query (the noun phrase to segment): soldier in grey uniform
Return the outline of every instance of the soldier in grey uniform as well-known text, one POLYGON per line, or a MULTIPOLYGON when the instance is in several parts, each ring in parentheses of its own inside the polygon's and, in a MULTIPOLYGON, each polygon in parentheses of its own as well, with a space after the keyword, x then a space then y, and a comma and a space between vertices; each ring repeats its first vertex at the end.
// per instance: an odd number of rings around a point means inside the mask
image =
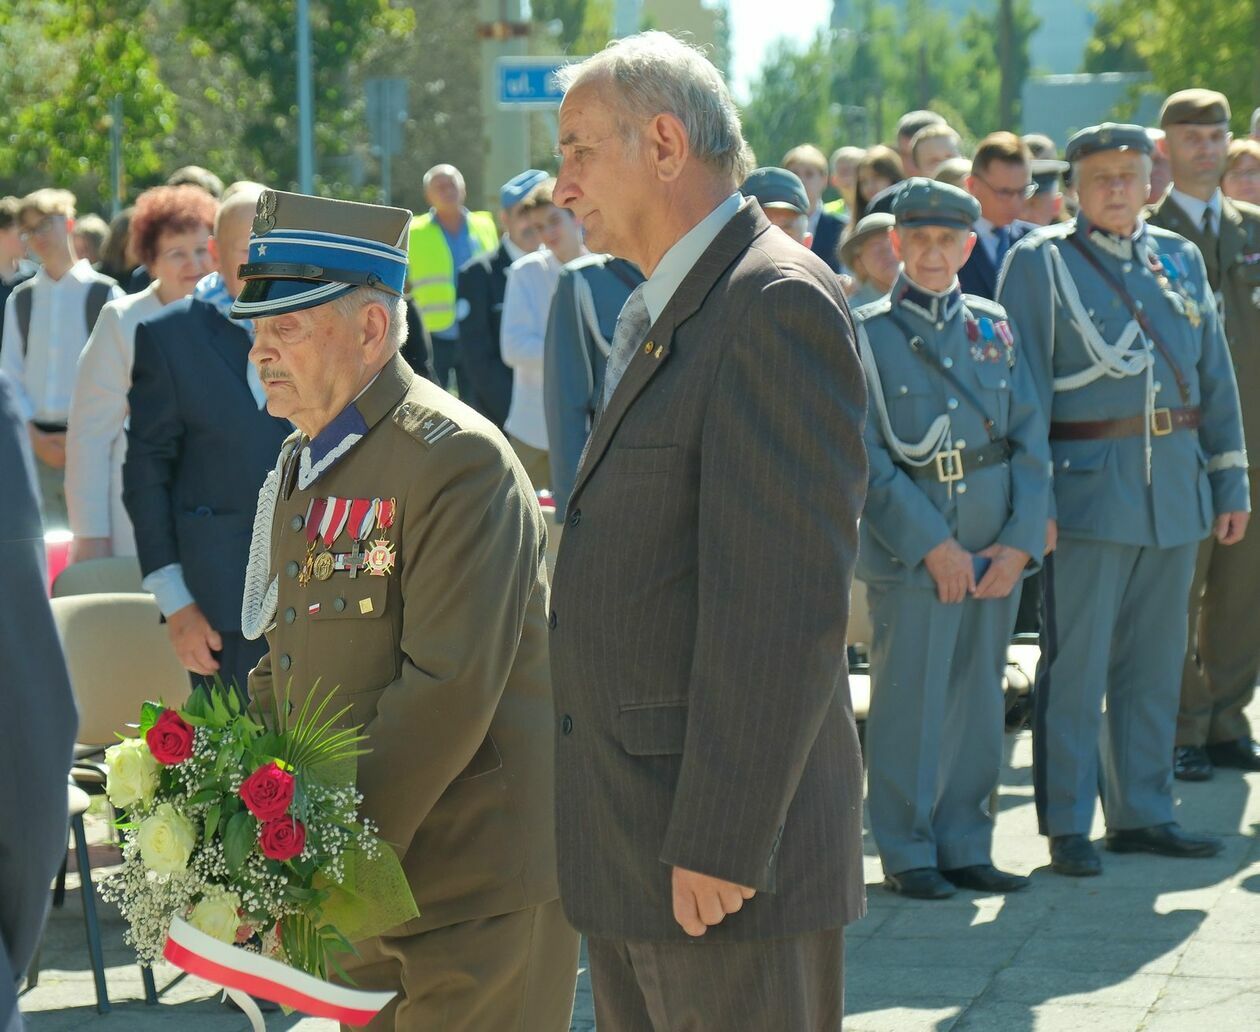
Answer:
POLYGON ((1029 879, 997 870, 990 861, 993 821, 988 801, 1000 774, 1004 717, 1002 675, 1022 578, 1045 554, 1049 486, 1046 430, 1033 381, 1006 313, 995 301, 961 294, 956 275, 976 242, 977 200, 954 186, 918 178, 908 181, 893 202, 893 241, 904 267, 888 296, 857 310, 859 346, 870 398, 865 435, 870 464, 857 576, 866 582, 875 632, 872 653, 872 699, 866 732, 871 826, 891 890, 914 898, 943 899, 960 887, 995 893, 1025 888, 1029 879))
POLYGON ((544 410, 546 418, 555 520, 562 524, 581 458, 603 389, 604 375, 617 318, 630 294, 645 279, 637 267, 623 259, 604 254, 586 254, 563 266, 552 300, 544 344, 544 410))
POLYGON ((1067 144, 1081 207, 1074 221, 1037 229, 1011 251, 997 295, 1017 322, 1048 420, 1053 466, 1052 518, 1058 546, 1046 568, 1042 662, 1034 706, 1034 774, 1040 830, 1049 837, 1052 867, 1063 875, 1099 874, 1101 860, 1088 838, 1099 784, 1100 738, 1106 846, 1111 851, 1202 857, 1220 851, 1217 838, 1186 833, 1173 819, 1172 756, 1190 588, 1198 545, 1210 532, 1225 546, 1242 539, 1249 511, 1247 465, 1236 380, 1200 253, 1184 237, 1146 224, 1141 216, 1151 171, 1149 135, 1140 126, 1105 124, 1080 131, 1067 144))

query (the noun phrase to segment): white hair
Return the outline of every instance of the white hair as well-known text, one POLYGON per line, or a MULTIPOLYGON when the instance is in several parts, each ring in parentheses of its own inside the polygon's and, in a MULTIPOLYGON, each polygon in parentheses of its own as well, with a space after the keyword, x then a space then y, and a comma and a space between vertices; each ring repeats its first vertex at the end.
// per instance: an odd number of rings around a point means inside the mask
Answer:
POLYGON ((425 172, 422 181, 422 189, 427 192, 432 180, 439 175, 448 175, 456 181, 461 191, 465 190, 465 181, 459 169, 450 164, 443 163, 433 166, 425 172))
POLYGON ((611 41, 602 51, 581 62, 565 66, 555 74, 561 89, 567 92, 578 86, 604 82, 612 86, 606 97, 621 116, 620 134, 628 140, 638 140, 640 123, 663 113, 674 115, 684 125, 691 150, 697 158, 736 182, 742 182, 753 168, 752 155, 743 137, 739 113, 720 73, 699 49, 661 31, 649 31, 611 41))
POLYGON ((359 310, 371 303, 382 305, 386 310, 388 322, 387 329, 387 340, 393 351, 398 351, 406 339, 407 331, 406 299, 377 288, 361 286, 329 302, 330 306, 343 317, 349 319, 354 317, 359 310))
POLYGON ((1260 128, 1260 107, 1257 107, 1252 113, 1250 121, 1250 133, 1254 136, 1260 128))

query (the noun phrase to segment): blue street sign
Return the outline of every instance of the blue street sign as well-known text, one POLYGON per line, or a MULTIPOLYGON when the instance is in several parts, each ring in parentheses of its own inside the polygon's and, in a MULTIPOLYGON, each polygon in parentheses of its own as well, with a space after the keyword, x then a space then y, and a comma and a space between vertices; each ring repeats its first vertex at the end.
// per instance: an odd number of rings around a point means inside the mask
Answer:
POLYGON ((496 82, 497 102, 500 107, 517 109, 524 108, 552 109, 558 106, 564 96, 556 81, 555 73, 563 65, 581 59, 558 57, 503 57, 496 61, 496 82))

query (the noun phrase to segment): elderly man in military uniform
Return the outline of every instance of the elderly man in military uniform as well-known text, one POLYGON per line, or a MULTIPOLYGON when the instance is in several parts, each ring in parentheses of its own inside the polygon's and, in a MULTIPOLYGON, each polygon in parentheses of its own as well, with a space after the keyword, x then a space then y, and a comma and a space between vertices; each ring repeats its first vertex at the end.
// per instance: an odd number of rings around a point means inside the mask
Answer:
POLYGON ((397 353, 404 325, 407 211, 268 191, 261 196, 233 317, 254 319, 256 334, 250 356, 266 389, 268 410, 297 426, 261 490, 241 615, 247 637, 266 632, 269 650, 249 679, 263 715, 276 703, 300 706, 307 693, 331 689, 369 739, 357 773, 365 814, 398 851, 419 908, 419 917, 357 946, 345 969, 359 986, 399 993, 370 1028, 478 1032, 493 1029, 568 1030, 576 972, 577 941, 558 904, 552 810, 553 751, 545 611, 544 524, 528 479, 501 433, 488 420, 413 373, 397 353))
POLYGON ((1151 139, 1139 126, 1105 124, 1077 132, 1067 146, 1081 208, 1074 221, 1036 230, 1012 250, 997 296, 1016 320, 1048 420, 1053 466, 1052 524, 1058 547, 1045 568, 1042 664, 1034 704, 1034 777, 1040 830, 1049 837, 1052 868, 1064 875, 1099 874, 1102 861, 1088 838, 1099 786, 1100 724, 1103 800, 1108 850, 1201 858, 1220 851, 1219 839, 1184 832, 1174 820, 1171 763, 1189 592, 1199 543, 1211 532, 1222 546, 1235 544, 1245 532, 1249 507, 1247 464, 1234 372, 1198 249, 1181 237, 1145 223, 1141 214, 1149 184, 1151 139))
MULTIPOLYGON (((806 247, 811 247, 813 240, 809 229, 810 201, 803 182, 796 173, 785 168, 768 166, 754 169, 739 188, 742 196, 755 198, 770 222, 778 227, 792 239, 806 247)), ((829 256, 829 266, 838 263, 838 253, 829 256)))
POLYGON ((1004 716, 1002 677, 1023 575, 1045 554, 1049 483, 1046 435, 1035 387, 1005 311, 993 301, 962 294, 956 276, 977 240, 972 228, 980 206, 965 190, 917 177, 905 183, 893 203, 893 244, 904 265, 888 296, 857 310, 859 346, 870 397, 865 436, 870 463, 857 576, 866 582, 875 632, 871 658, 872 698, 866 733, 869 820, 891 890, 914 898, 943 899, 961 888, 1004 893, 1026 887, 1029 879, 997 870, 991 863, 993 817, 988 804, 1000 773, 1004 716))
POLYGON ((888 294, 900 271, 900 261, 893 249, 891 234, 895 221, 894 216, 887 212, 872 212, 863 217, 840 245, 841 265, 852 271, 855 290, 848 298, 851 309, 856 309, 888 294))
MULTIPOLYGON (((1219 92, 1190 88, 1170 95, 1163 105, 1160 121, 1173 178, 1172 187, 1147 215, 1150 223, 1181 235, 1196 245, 1203 257, 1210 288, 1216 296, 1238 383, 1247 441, 1260 450, 1260 208, 1223 197, 1220 187, 1230 141, 1228 100, 1219 92)), ((1260 534, 1250 533, 1236 546, 1224 549, 1210 536, 1201 544, 1190 596, 1190 638, 1183 675, 1173 774, 1183 780, 1207 780, 1216 766, 1260 770, 1260 750, 1244 711, 1251 700, 1260 670, 1260 534)), ((1260 474, 1250 469, 1253 511, 1257 504, 1260 474)))

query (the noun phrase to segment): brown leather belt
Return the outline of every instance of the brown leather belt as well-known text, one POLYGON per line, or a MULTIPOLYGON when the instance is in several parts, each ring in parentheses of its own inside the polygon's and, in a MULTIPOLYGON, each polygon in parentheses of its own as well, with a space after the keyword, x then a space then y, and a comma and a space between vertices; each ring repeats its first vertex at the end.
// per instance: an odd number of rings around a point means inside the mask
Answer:
MULTIPOLYGON (((1139 436, 1144 435, 1147 425, 1146 416, 1141 415, 1111 420, 1052 422, 1050 426, 1050 440, 1092 440, 1139 436)), ((1201 425, 1201 410, 1197 407, 1159 408, 1152 412, 1149 425, 1152 436, 1165 436, 1177 430, 1196 429, 1201 425)))
POLYGON ((933 480, 942 483, 950 483, 962 480, 965 473, 996 465, 1009 460, 1012 450, 1008 439, 998 439, 975 448, 942 450, 936 454, 934 464, 920 467, 905 465, 900 466, 911 478, 933 480))

